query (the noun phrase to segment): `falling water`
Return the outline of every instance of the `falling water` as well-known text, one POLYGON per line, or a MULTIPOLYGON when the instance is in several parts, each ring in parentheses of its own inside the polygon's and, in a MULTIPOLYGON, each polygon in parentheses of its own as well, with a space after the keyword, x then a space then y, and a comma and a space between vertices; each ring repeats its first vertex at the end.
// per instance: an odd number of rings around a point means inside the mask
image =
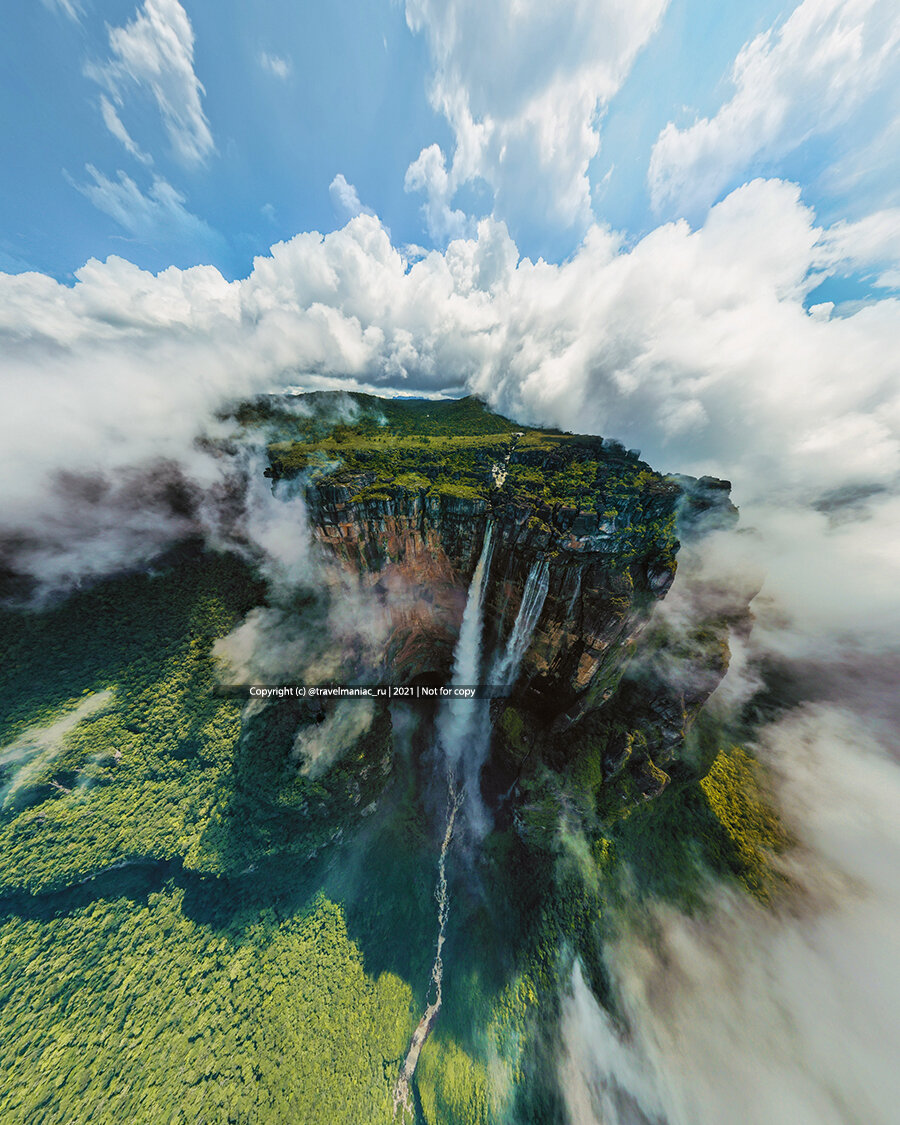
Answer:
MULTIPOLYGON (((483 598, 492 552, 492 524, 488 523, 480 557, 470 584, 460 632, 455 651, 451 683, 455 687, 479 684, 483 622, 483 598)), ((465 769, 467 762, 461 760, 472 739, 477 723, 478 708, 473 706, 474 700, 454 699, 444 705, 438 717, 438 740, 451 770, 457 773, 461 765, 464 772, 463 785, 468 779, 465 769)))
MULTIPOLYGON (((394 1116, 402 1108, 403 1114, 412 1114, 408 1089, 422 1049, 441 1008, 443 967, 442 954, 449 911, 449 899, 446 872, 446 859, 465 789, 456 787, 455 769, 460 763, 467 764, 463 756, 479 726, 478 700, 452 700, 445 704, 438 718, 438 741, 448 764, 448 806, 447 821, 439 858, 436 897, 438 904, 438 936, 429 989, 434 988, 434 998, 429 1001, 414 1033, 394 1091, 394 1116)), ((452 681, 453 686, 477 685, 480 672, 483 596, 492 553, 492 526, 488 523, 480 557, 471 581, 454 658, 452 681)))
POLYGON ((573 620, 576 603, 581 593, 582 579, 582 571, 580 567, 577 571, 577 575, 575 587, 567 608, 567 620, 573 620))
POLYGON ((449 913, 449 900, 446 873, 446 858, 452 836, 455 821, 463 793, 457 791, 451 774, 449 786, 447 823, 440 854, 436 892, 439 926, 436 952, 431 975, 431 985, 434 989, 434 999, 426 1003, 426 1008, 415 1030, 394 1091, 394 1117, 402 1106, 404 1114, 413 1114, 409 1093, 409 1085, 415 1071, 420 1053, 438 1015, 442 1002, 442 982, 443 972, 442 951, 445 939, 445 931, 449 913))
POLYGON ((529 573, 523 595, 521 605, 504 653, 496 663, 491 675, 491 681, 497 685, 514 683, 541 613, 549 589, 549 564, 546 559, 540 559, 535 561, 529 573))

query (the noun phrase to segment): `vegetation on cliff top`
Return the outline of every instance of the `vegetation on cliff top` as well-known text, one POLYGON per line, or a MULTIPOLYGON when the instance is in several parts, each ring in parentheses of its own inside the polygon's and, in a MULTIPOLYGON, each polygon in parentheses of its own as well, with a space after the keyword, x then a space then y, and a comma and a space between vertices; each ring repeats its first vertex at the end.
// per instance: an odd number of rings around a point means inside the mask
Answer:
POLYGON ((468 497, 493 497, 539 508, 562 506, 598 514, 603 520, 637 512, 639 495, 673 496, 674 485, 618 443, 595 437, 519 425, 490 410, 476 397, 442 401, 380 398, 367 395, 309 395, 258 399, 235 410, 235 417, 246 427, 259 427, 276 438, 269 444, 270 473, 277 478, 308 472, 311 480, 350 485, 361 498, 384 498, 397 488, 468 497))

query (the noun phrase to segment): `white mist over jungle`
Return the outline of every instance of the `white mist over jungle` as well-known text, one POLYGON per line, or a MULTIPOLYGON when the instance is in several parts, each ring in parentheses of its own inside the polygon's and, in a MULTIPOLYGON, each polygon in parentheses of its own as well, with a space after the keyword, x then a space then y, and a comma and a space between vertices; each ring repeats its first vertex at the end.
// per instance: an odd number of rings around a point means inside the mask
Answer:
MULTIPOLYGON (((758 577, 753 627, 718 694, 742 693, 739 680, 774 660, 796 677, 813 668, 811 699, 763 726, 757 737, 807 850, 796 879, 809 899, 793 914, 764 921, 721 891, 703 922, 659 914, 649 938, 625 928, 613 960, 628 1023, 618 1032, 596 1008, 577 973, 565 1007, 563 1073, 572 1122, 631 1120, 623 1106, 632 1098, 647 1120, 713 1122, 756 1095, 760 1069, 769 1093, 751 1120, 790 1119, 888 1121, 892 1062, 890 1030, 877 1024, 891 974, 891 936, 900 922, 887 859, 900 842, 884 807, 898 784, 896 726, 874 725, 851 669, 896 666, 900 608, 892 565, 900 550, 897 510, 900 303, 888 299, 857 309, 804 308, 805 298, 822 274, 839 266, 836 232, 820 226, 790 183, 756 181, 713 208, 701 228, 667 223, 631 247, 595 226, 569 261, 558 266, 521 259, 502 223, 483 222, 475 236, 410 263, 375 217, 359 216, 331 235, 304 234, 274 247, 245 280, 229 283, 208 266, 150 275, 119 259, 87 264, 70 287, 34 274, 3 277, 6 349, 3 537, 7 563, 53 594, 147 562, 191 529, 216 539, 208 511, 229 470, 198 440, 222 429, 214 414, 241 396, 285 388, 340 388, 423 395, 476 393, 511 418, 615 436, 664 469, 727 476, 741 511, 739 527, 710 543, 704 569, 723 568, 725 585, 758 577), (848 997, 847 968, 864 930, 868 949, 848 997), (194 498, 180 514, 166 500, 174 480, 194 498), (837 696, 833 704, 816 699, 815 681, 825 675, 837 696), (760 1056, 763 1041, 780 1058, 793 1053, 797 1068, 760 1056), (734 973, 728 992, 710 982, 734 973), (822 1025, 844 1028, 823 1042, 822 1025)), ((318 580, 302 534, 302 500, 276 499, 259 472, 248 474, 240 537, 266 559, 277 587, 318 580)), ((224 645, 246 679, 285 660, 309 668, 309 642, 300 630, 292 652, 278 605, 254 613, 224 645)), ((299 751, 315 770, 328 725, 299 751)))
MULTIPOLYGON (((271 825, 284 815, 319 816, 302 877, 320 863, 321 885, 292 888, 317 931, 365 949, 366 926, 377 933, 366 1003, 395 1007, 416 1030, 398 1022, 372 1057, 373 1087, 389 1073, 394 1114, 431 1125, 453 1111, 454 1081, 479 1091, 479 1120, 524 1125, 530 1112, 562 1115, 571 1125, 890 1125, 899 1104, 896 945, 900 934, 900 205, 883 181, 896 140, 899 20, 880 0, 806 0, 773 24, 763 10, 720 82, 719 109, 699 93, 654 136, 642 185, 648 208, 638 222, 621 200, 603 204, 617 153, 625 176, 632 154, 615 111, 659 65, 674 4, 564 4, 574 30, 531 4, 393 4, 430 75, 425 120, 441 143, 416 134, 402 182, 409 207, 421 208, 419 234, 337 172, 328 195, 343 224, 321 233, 278 216, 278 240, 231 269, 217 250, 223 238, 174 186, 176 168, 197 177, 240 142, 219 133, 196 70, 194 26, 178 0, 147 0, 80 66, 107 131, 137 165, 116 180, 91 165, 63 172, 78 194, 120 225, 119 237, 163 248, 164 260, 216 262, 144 268, 127 243, 73 270, 14 268, 20 258, 0 244, 0 592, 8 613, 65 622, 79 597, 101 618, 107 581, 143 583, 188 542, 217 558, 236 558, 265 592, 228 617, 213 591, 197 597, 219 631, 207 637, 193 611, 185 645, 210 657, 215 683, 182 673, 174 642, 160 641, 159 686, 146 689, 121 730, 110 717, 118 686, 101 661, 90 689, 73 681, 63 717, 47 705, 0 746, 0 803, 25 825, 9 846, 17 896, 79 894, 78 909, 99 910, 99 877, 149 864, 143 851, 116 836, 113 859, 59 884, 26 866, 29 835, 47 821, 29 786, 68 800, 79 815, 146 740, 181 742, 170 763, 150 765, 147 801, 133 819, 162 825, 146 852, 184 881, 176 917, 159 923, 158 945, 187 917, 220 940, 201 880, 236 879, 241 941, 260 938, 249 881, 283 844, 251 827, 246 808, 274 777, 283 790, 266 810, 271 825), (419 661, 448 682, 515 685, 550 590, 563 603, 543 558, 525 565, 509 608, 516 573, 491 515, 451 586, 435 540, 423 534, 421 581, 395 564, 401 552, 388 533, 382 576, 345 511, 366 494, 375 506, 391 499, 363 480, 325 497, 337 514, 327 529, 307 490, 341 468, 340 450, 326 449, 291 474, 273 469, 273 432, 240 422, 240 404, 277 401, 285 417, 347 430, 370 422, 356 393, 440 404, 472 396, 513 424, 620 442, 624 454, 667 478, 729 481, 738 520, 681 539, 674 579, 648 610, 649 630, 665 631, 663 655, 639 649, 635 634, 602 641, 635 652, 632 675, 663 676, 701 704, 724 749, 744 747, 758 769, 789 846, 768 857, 779 888, 771 901, 707 870, 688 905, 647 889, 626 859, 616 894, 603 903, 602 973, 572 940, 566 978, 553 986, 557 1036, 540 1044, 540 1063, 559 1099, 516 1103, 517 1034, 494 1013, 441 1071, 446 1102, 412 1095, 417 1064, 424 1089, 437 1082, 427 1048, 449 983, 488 989, 470 958, 455 960, 453 913, 472 918, 496 890, 478 860, 503 864, 496 824, 522 826, 490 764, 489 705, 442 706, 427 721, 399 704, 392 712, 398 750, 392 768, 380 711, 367 700, 314 709, 254 702, 230 718, 182 716, 175 703, 204 692, 226 696, 253 682, 318 684, 368 677, 419 661), (363 856, 375 854, 380 813, 395 818, 387 838, 404 861, 417 854, 411 821, 430 865, 396 875, 427 904, 390 919, 408 934, 429 934, 406 961, 390 948, 380 894, 363 856), (181 822, 157 793, 227 734, 235 761, 215 760, 218 779, 241 776, 244 794, 231 806, 189 781, 209 827, 181 822), (712 688, 686 653, 710 618, 724 622, 728 668, 712 688), (343 877, 367 908, 329 914, 339 863, 330 857, 353 838, 343 877), (113 748, 74 767, 81 723, 113 748), (323 823, 331 800, 356 810, 354 831, 323 823), (430 656, 394 640, 428 620, 430 656), (223 840, 247 852, 227 869, 210 858, 223 840), (486 49, 512 19, 501 54, 486 49), (852 207, 853 191, 872 193, 869 207, 852 207)), ((566 791, 556 806, 533 799, 531 831, 553 841, 548 870, 598 885, 582 824, 593 821, 566 791)), ((286 892, 265 918, 285 924, 263 957, 278 965, 280 940, 312 960, 315 938, 291 919, 286 892)), ((287 52, 254 46, 254 67, 280 91, 303 71, 287 52)), ((91 5, 44 0, 44 14, 81 28, 91 5)), ((288 1026, 289 1000, 260 1002, 266 1027, 288 1026)), ((535 985, 518 975, 502 994, 508 1013, 535 985)), ((270 201, 254 209, 275 229, 279 211, 270 201)), ((54 912, 28 902, 28 926, 54 912)), ((244 961, 214 964, 240 982, 244 961)))

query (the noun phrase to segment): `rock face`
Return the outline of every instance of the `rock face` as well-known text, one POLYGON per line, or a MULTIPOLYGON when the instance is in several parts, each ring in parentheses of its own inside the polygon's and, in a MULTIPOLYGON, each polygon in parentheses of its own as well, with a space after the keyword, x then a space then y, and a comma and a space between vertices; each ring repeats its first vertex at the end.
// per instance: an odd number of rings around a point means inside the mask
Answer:
POLYGON ((452 495, 429 496, 420 491, 396 488, 388 498, 353 499, 353 487, 321 484, 308 490, 314 530, 321 544, 383 599, 392 621, 392 637, 385 659, 385 672, 400 683, 428 673, 447 674, 470 580, 489 520, 493 523, 495 544, 485 597, 485 631, 488 648, 501 646, 511 632, 532 567, 545 559, 550 572, 545 602, 523 662, 520 680, 557 713, 589 696, 592 700, 619 663, 620 651, 636 637, 652 603, 666 594, 674 576, 674 557, 669 532, 681 491, 677 485, 656 486, 647 496, 637 495, 634 508, 606 521, 594 513, 559 507, 537 512, 529 507, 452 495))
POLYGON ((737 516, 728 498, 730 484, 708 478, 649 478, 609 515, 558 505, 525 505, 497 490, 488 498, 394 486, 366 496, 365 481, 309 484, 307 494, 314 532, 322 547, 380 598, 392 622, 381 671, 385 680, 403 684, 425 677, 448 679, 469 583, 489 520, 493 525, 494 550, 485 593, 485 652, 501 652, 512 631, 532 569, 546 565, 546 595, 521 663, 510 704, 494 704, 496 718, 506 706, 528 714, 528 722, 558 739, 588 716, 610 713, 603 770, 610 779, 628 767, 646 773, 641 794, 650 796, 666 783, 692 720, 727 668, 727 645, 721 630, 705 638, 690 658, 698 674, 684 683, 669 683, 661 663, 652 674, 620 684, 655 604, 668 592, 675 575, 676 523, 680 534, 696 536, 737 516))
POLYGON ((727 669, 729 619, 747 609, 707 612, 710 601, 698 597, 696 621, 654 613, 672 586, 680 544, 736 519, 728 481, 660 475, 618 441, 519 425, 473 398, 449 401, 387 400, 355 395, 347 401, 306 395, 299 412, 275 401, 265 408, 266 425, 281 410, 267 474, 274 480, 301 479, 320 548, 368 591, 388 622, 387 641, 376 649, 376 678, 397 684, 448 681, 471 578, 490 525, 493 554, 483 591, 483 679, 506 680, 506 695, 491 702, 492 742, 481 785, 497 794, 517 791, 536 808, 532 823, 556 822, 544 815, 553 795, 601 788, 627 802, 655 794, 673 777, 702 775, 707 763, 688 737, 694 718, 727 669))
POLYGON ((314 532, 320 543, 381 600, 391 620, 391 632, 381 672, 385 680, 403 684, 425 674, 443 675, 448 672, 463 613, 468 583, 477 561, 488 514, 485 501, 448 496, 428 497, 419 491, 397 488, 390 498, 353 499, 356 490, 352 486, 320 484, 307 491, 314 532))

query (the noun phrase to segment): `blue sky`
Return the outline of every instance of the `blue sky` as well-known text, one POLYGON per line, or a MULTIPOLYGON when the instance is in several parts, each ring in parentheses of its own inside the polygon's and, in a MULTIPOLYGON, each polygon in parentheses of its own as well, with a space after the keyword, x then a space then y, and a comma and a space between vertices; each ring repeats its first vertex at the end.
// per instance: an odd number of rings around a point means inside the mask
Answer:
MULTIPOLYGON (((677 191, 654 203, 650 181, 653 149, 669 122, 683 131, 702 118, 714 118, 735 94, 732 69, 742 48, 760 34, 777 37, 794 8, 774 0, 732 6, 705 0, 644 0, 610 32, 597 4, 596 45, 582 4, 568 20, 588 46, 582 50, 548 21, 523 20, 505 53, 491 38, 501 36, 510 6, 500 3, 496 21, 472 15, 472 4, 458 3, 462 32, 471 24, 472 41, 453 42, 438 5, 421 0, 313 5, 280 0, 104 0, 46 0, 13 5, 2 42, 2 151, 0 155, 0 266, 13 273, 32 268, 65 280, 89 258, 118 254, 149 270, 210 262, 230 278, 247 276, 254 256, 303 230, 333 231, 350 217, 331 183, 340 174, 364 206, 378 214, 397 245, 441 246, 486 214, 505 221, 522 255, 559 262, 573 253, 590 222, 608 223, 632 242, 666 220, 682 217, 697 226, 710 206, 755 175, 792 179, 821 219, 836 221, 896 205, 900 145, 879 139, 897 109, 896 58, 888 59, 843 120, 822 92, 822 83, 845 81, 840 75, 811 76, 788 50, 769 68, 795 103, 781 132, 755 142, 698 197, 677 191), (180 19, 191 31, 186 60, 195 82, 196 121, 188 115, 169 127, 148 71, 116 52, 114 37, 123 31, 135 41, 142 20, 158 36, 180 19), (565 92, 556 107, 596 140, 556 156, 530 181, 535 156, 521 140, 530 128, 526 99, 565 81, 584 76, 582 95, 565 92), (450 169, 457 140, 466 131, 454 109, 464 94, 474 123, 506 117, 498 143, 474 160, 461 159, 449 191, 408 190, 408 170, 422 151, 436 144, 450 169), (590 202, 553 207, 585 170, 590 202), (177 135, 195 129, 197 119, 205 131, 198 152, 178 145, 177 135), (601 61, 609 73, 592 79, 590 66, 618 36, 618 49, 601 61), (456 216, 445 222, 422 210, 430 198, 456 216), (475 41, 486 41, 484 60, 472 48, 475 41)), ((870 292, 863 275, 829 283, 838 295, 870 292)), ((864 57, 854 64, 860 74, 873 67, 864 57)))
POLYGON ((895 0, 761 0, 740 6, 705 0, 341 0, 321 6, 274 0, 36 0, 11 5, 2 42, 0 189, 0 416, 17 421, 0 448, 0 492, 20 491, 26 521, 59 463, 105 474, 158 456, 189 457, 196 433, 225 400, 286 386, 434 395, 477 393, 512 417, 614 436, 662 468, 728 476, 746 490, 817 500, 840 489, 893 488, 900 476, 900 14, 895 0), (20 477, 23 463, 34 469, 30 499, 20 477))
POLYGON ((211 261, 232 277, 248 273, 253 255, 304 229, 332 230, 348 218, 331 203, 328 186, 341 171, 407 240, 422 235, 417 203, 403 192, 403 172, 425 142, 447 138, 447 126, 430 108, 424 95, 426 72, 424 44, 409 33, 400 8, 337 1, 326 5, 220 0, 185 5, 195 36, 194 69, 205 90, 200 101, 215 146, 202 161, 189 162, 174 153, 152 95, 133 82, 125 90, 119 117, 152 165, 131 156, 105 126, 100 104, 105 89, 84 72, 110 58, 108 27, 126 26, 139 7, 133 3, 84 1, 79 18, 69 18, 57 4, 16 4, 3 39, 2 248, 8 269, 27 265, 63 278, 91 256, 122 255, 149 269, 211 261), (88 164, 113 181, 124 171, 146 196, 158 176, 184 197, 183 209, 199 219, 196 230, 177 230, 178 238, 137 237, 76 189, 92 182, 88 164))

